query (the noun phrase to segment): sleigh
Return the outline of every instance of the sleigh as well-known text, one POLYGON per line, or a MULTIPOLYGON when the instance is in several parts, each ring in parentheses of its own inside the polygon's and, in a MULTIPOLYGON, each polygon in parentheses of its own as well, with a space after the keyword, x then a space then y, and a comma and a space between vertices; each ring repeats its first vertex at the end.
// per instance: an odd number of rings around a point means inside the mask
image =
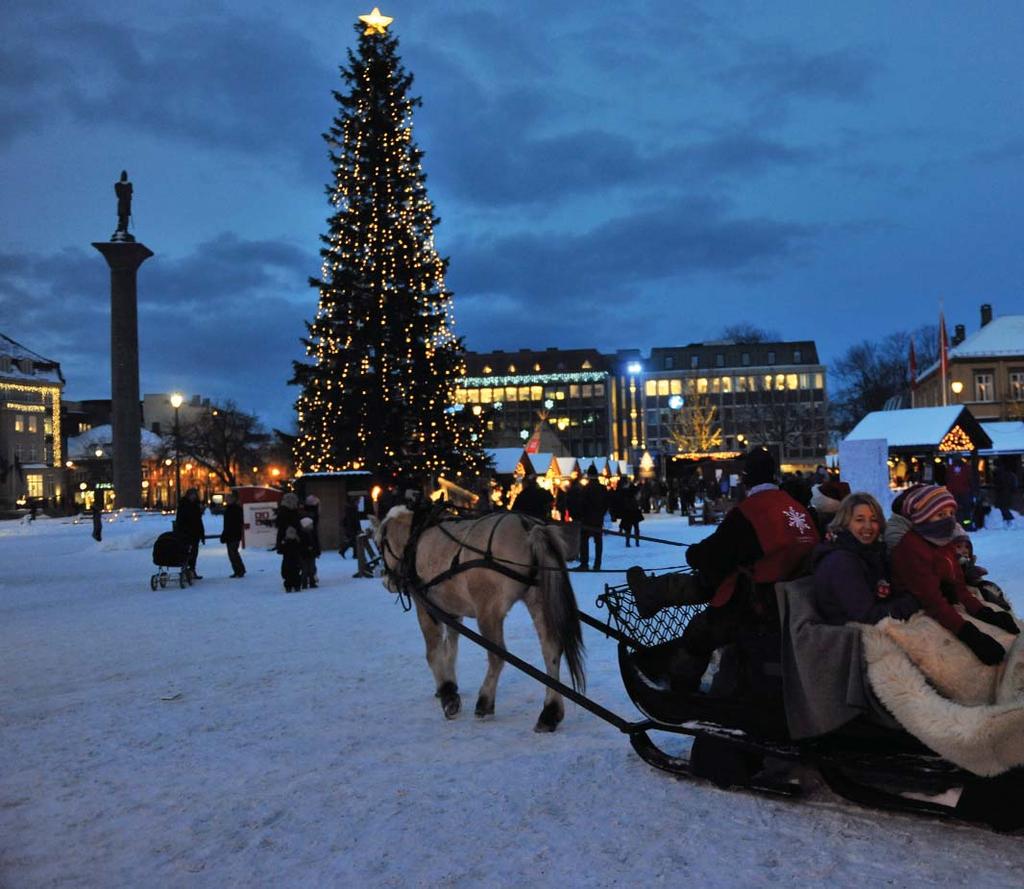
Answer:
POLYGON ((793 777, 793 765, 811 766, 834 793, 861 805, 940 818, 979 822, 1001 831, 1024 830, 1024 818, 1015 804, 1024 785, 1024 770, 1018 767, 992 777, 980 777, 941 757, 891 720, 878 720, 867 714, 823 735, 793 739, 787 719, 779 632, 753 629, 733 646, 720 650, 699 692, 673 693, 668 684, 668 654, 694 615, 703 609, 700 605, 667 606, 648 619, 640 616, 628 585, 607 586, 597 605, 608 610, 610 634, 618 641, 618 660, 624 687, 634 704, 651 722, 624 728, 635 751, 650 765, 680 777, 706 779, 723 788, 742 788, 776 796, 797 797, 804 793, 800 781, 793 777), (688 753, 670 753, 654 739, 674 735, 689 735, 694 739, 688 753), (960 796, 955 806, 947 804, 954 793, 960 796))
MULTIPOLYGON (((437 548, 440 537, 459 544, 454 556, 438 560, 436 573, 421 577, 410 569, 422 539, 414 534, 402 542, 388 534, 390 518, 383 523, 380 536, 388 587, 417 606, 423 633, 440 638, 462 636, 546 686, 548 694, 563 696, 626 734, 635 752, 650 765, 682 778, 708 780, 718 786, 798 798, 804 792, 793 766, 811 767, 835 793, 857 803, 883 809, 975 822, 1004 831, 1024 830, 1024 814, 1016 803, 1024 789, 1024 752, 1024 705, 1005 708, 1013 719, 1002 721, 1012 749, 1007 768, 999 767, 998 757, 974 769, 963 765, 971 756, 942 756, 948 739, 915 725, 915 738, 888 715, 884 707, 831 711, 817 729, 793 720, 794 703, 802 690, 813 697, 822 681, 815 661, 805 662, 806 688, 795 685, 791 638, 799 620, 786 613, 788 598, 780 597, 783 631, 751 626, 734 645, 720 650, 714 676, 697 692, 683 693, 670 689, 668 663, 674 645, 703 604, 669 606, 642 618, 628 585, 606 586, 596 605, 608 615, 603 620, 572 608, 579 620, 615 641, 623 686, 644 719, 627 719, 585 696, 575 678, 572 688, 559 680, 557 669, 544 671, 511 653, 493 636, 468 628, 460 617, 440 608, 434 596, 446 584, 473 571, 482 583, 491 573, 509 577, 515 585, 528 590, 550 576, 568 580, 564 561, 528 564, 500 558, 492 552, 493 527, 485 545, 468 545, 456 525, 441 525, 430 545, 437 548)), ((809 620, 811 632, 843 634, 854 662, 862 648, 885 652, 888 641, 869 627, 830 627, 809 620)), ((437 693, 447 718, 459 713, 458 690, 451 673, 449 682, 439 675, 437 693)), ((793 592, 792 602, 812 602, 804 580, 778 586, 780 593, 793 592)), ((545 721, 551 709, 547 700, 536 730, 554 731, 558 720, 545 721)), ((481 718, 493 712, 493 701, 481 694, 475 714, 481 718)), ((918 672, 921 696, 935 695, 918 672)), ((1024 684, 1023 657, 1014 676, 1024 684)), ((900 653, 909 675, 917 669, 900 653)), ((974 715, 986 708, 960 707, 974 715)), ((429 518, 419 528, 433 528, 429 518)))

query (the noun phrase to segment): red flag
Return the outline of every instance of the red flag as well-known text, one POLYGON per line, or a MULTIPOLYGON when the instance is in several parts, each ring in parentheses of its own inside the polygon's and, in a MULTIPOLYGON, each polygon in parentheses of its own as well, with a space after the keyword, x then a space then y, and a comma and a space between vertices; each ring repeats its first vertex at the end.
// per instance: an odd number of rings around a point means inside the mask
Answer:
POLYGON ((917 381, 916 376, 917 370, 915 348, 913 340, 911 338, 909 349, 909 380, 911 392, 917 389, 917 381))

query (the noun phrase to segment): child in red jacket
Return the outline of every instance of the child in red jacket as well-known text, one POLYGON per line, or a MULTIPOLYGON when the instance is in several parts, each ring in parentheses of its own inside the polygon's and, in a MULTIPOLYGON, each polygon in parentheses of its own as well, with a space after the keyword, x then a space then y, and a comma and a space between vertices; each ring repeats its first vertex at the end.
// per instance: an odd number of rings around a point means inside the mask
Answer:
POLYGON ((955 635, 984 663, 991 665, 1001 662, 1006 654, 1001 644, 964 618, 952 605, 959 604, 973 617, 1013 634, 1020 632, 1011 615, 986 606, 966 585, 956 550, 956 500, 944 486, 924 485, 909 491, 902 500, 899 516, 895 514, 886 527, 886 543, 890 549, 894 588, 898 592, 907 591, 916 597, 927 614, 955 635))

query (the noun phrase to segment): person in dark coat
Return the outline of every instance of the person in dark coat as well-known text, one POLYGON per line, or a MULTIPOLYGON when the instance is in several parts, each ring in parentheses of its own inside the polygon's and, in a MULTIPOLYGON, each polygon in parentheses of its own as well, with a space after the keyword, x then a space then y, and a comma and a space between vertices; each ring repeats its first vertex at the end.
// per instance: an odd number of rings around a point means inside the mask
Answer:
POLYGON ((246 569, 243 561, 240 556, 239 549, 243 536, 244 523, 242 506, 238 503, 238 496, 234 491, 227 495, 227 503, 223 516, 223 529, 220 539, 226 546, 229 559, 233 572, 230 576, 234 578, 240 578, 244 576, 246 569))
POLYGON ((809 565, 811 554, 820 539, 809 511, 775 485, 775 461, 768 450, 760 446, 749 451, 744 459, 744 480, 749 492, 744 501, 729 511, 713 534, 688 548, 686 558, 694 574, 672 573, 649 578, 639 565, 627 569, 627 579, 641 616, 648 616, 668 604, 691 604, 710 601, 708 607, 690 620, 672 655, 668 674, 673 691, 695 692, 715 650, 736 640, 746 627, 777 628, 778 620, 774 583, 801 576, 809 565))
POLYGON ((275 520, 275 525, 277 530, 276 539, 276 545, 280 545, 284 538, 285 532, 289 527, 294 528, 298 533, 300 516, 299 501, 296 494, 290 492, 283 495, 278 505, 275 520))
POLYGON ((589 541, 594 540, 594 570, 600 570, 603 551, 603 531, 604 517, 608 507, 608 492, 599 480, 597 468, 592 464, 587 471, 588 482, 582 487, 578 496, 577 515, 573 519, 580 524, 580 565, 574 570, 589 571, 589 541))
POLYGON ((282 555, 281 571, 285 592, 299 592, 302 576, 302 545, 298 532, 294 526, 288 526, 283 529, 280 541, 275 549, 282 555))
POLYGON ((854 493, 844 498, 829 527, 830 540, 819 545, 812 555, 815 603, 823 621, 838 626, 851 621, 873 624, 886 617, 904 620, 920 609, 919 603, 907 592, 892 594, 887 557, 881 534, 885 524, 882 508, 875 498, 866 493, 854 493))
POLYGON ((347 551, 351 549, 355 558, 356 540, 361 532, 358 502, 355 497, 347 497, 341 521, 341 543, 339 554, 343 559, 347 551))
POLYGON ((102 540, 102 498, 98 494, 94 497, 91 511, 92 519, 92 538, 98 542, 102 540))
POLYGON ((178 506, 174 526, 175 532, 185 540, 190 549, 189 562, 188 566, 191 573, 192 579, 202 579, 202 576, 197 574, 196 567, 199 546, 205 544, 205 530, 202 518, 203 507, 199 500, 198 490, 194 487, 188 489, 178 506))
POLYGON ((630 536, 635 537, 635 545, 639 548, 639 526, 644 516, 638 500, 638 491, 628 478, 623 478, 620 483, 615 493, 614 513, 619 522, 620 532, 626 539, 626 547, 630 547, 630 536))
POLYGON ((1014 516, 1011 510, 1014 494, 1018 486, 1017 477, 1007 466, 1001 465, 996 469, 993 478, 995 507, 1000 510, 1005 528, 1013 528, 1014 516))
POLYGON ((530 474, 524 477, 521 489, 512 506, 512 510, 544 520, 550 520, 553 503, 553 497, 549 492, 540 487, 535 474, 530 474))
POLYGON ((316 534, 315 526, 312 517, 307 515, 300 518, 299 538, 301 546, 301 589, 314 588, 318 587, 316 561, 320 554, 320 549, 316 534))

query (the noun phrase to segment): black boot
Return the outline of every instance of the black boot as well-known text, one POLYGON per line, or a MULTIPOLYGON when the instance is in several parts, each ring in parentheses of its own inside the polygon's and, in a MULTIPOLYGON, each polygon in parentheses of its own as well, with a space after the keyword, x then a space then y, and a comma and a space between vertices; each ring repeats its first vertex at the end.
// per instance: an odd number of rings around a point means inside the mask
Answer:
POLYGON ((638 613, 642 618, 649 618, 661 609, 670 605, 698 604, 708 600, 695 574, 674 573, 655 576, 646 574, 641 566, 631 566, 626 573, 627 582, 635 600, 638 613))

